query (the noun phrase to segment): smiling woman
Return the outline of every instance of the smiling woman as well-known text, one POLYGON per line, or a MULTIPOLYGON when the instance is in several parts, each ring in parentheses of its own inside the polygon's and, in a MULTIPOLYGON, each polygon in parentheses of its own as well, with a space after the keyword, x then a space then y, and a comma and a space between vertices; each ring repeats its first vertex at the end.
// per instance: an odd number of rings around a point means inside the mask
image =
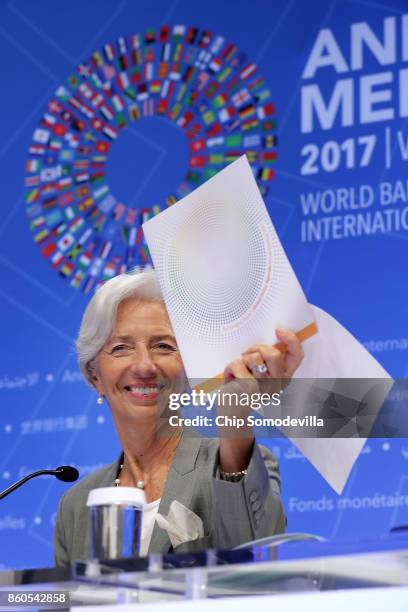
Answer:
MULTIPOLYGON (((86 502, 90 489, 109 486, 136 486, 145 490, 149 510, 142 523, 141 555, 153 552, 167 552, 172 548, 169 536, 156 522, 156 512, 166 515, 172 502, 177 500, 202 520, 203 536, 176 546, 174 550, 183 552, 208 548, 225 548, 238 545, 246 541, 278 533, 284 530, 285 519, 280 500, 280 481, 277 463, 269 451, 256 445, 252 432, 248 430, 245 436, 231 435, 217 439, 202 438, 192 433, 181 420, 177 427, 170 423, 169 399, 170 393, 187 391, 188 385, 182 361, 154 271, 147 271, 139 274, 122 274, 108 281, 95 293, 84 314, 77 343, 80 368, 86 380, 98 393, 98 400, 107 401, 123 448, 121 456, 112 464, 88 476, 64 495, 60 503, 55 532, 55 557, 57 565, 66 565, 76 559, 89 557, 90 540, 86 502)), ((224 376, 227 389, 241 380, 249 381, 253 389, 258 389, 258 378, 290 378, 304 356, 300 344, 293 332, 279 330, 278 335, 285 348, 282 352, 265 343, 251 347, 225 368, 224 376)))
MULTIPOLYGON (((91 380, 101 396, 105 397, 111 409, 119 435, 122 428, 127 425, 125 416, 132 420, 136 409, 138 422, 143 421, 145 416, 149 419, 158 416, 158 406, 160 399, 168 393, 169 385, 177 381, 185 381, 185 376, 181 359, 164 304, 160 302, 135 298, 128 298, 121 303, 118 309, 114 332, 99 354, 90 370, 91 380)), ((162 409, 167 405, 162 402, 162 409)))

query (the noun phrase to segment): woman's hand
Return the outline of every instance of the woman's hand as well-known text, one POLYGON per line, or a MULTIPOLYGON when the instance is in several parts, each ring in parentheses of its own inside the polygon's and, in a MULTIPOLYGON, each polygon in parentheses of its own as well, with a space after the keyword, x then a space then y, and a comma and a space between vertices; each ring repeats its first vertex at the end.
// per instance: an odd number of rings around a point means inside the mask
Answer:
MULTIPOLYGON (((250 347, 242 353, 241 358, 233 361, 224 369, 224 377, 225 383, 219 392, 227 394, 237 393, 238 397, 250 396, 254 393, 268 393, 270 397, 274 393, 280 393, 289 383, 294 373, 302 361, 304 356, 302 345, 295 333, 289 330, 277 329, 276 334, 279 340, 278 345, 257 344, 250 347)), ((245 424, 238 429, 234 425, 220 428, 220 464, 222 471, 233 472, 244 470, 248 465, 252 451, 254 436, 251 427, 245 424)), ((251 405, 239 403, 234 406, 226 406, 225 401, 223 406, 218 406, 217 413, 230 418, 234 416, 245 421, 251 411, 251 405)))
POLYGON ((261 380, 272 379, 282 383, 279 390, 283 389, 290 381, 294 373, 299 366, 303 359, 304 355, 303 349, 301 343, 294 332, 277 328, 275 332, 280 342, 276 345, 258 344, 249 347, 242 355, 242 360, 250 373, 256 378, 261 380))

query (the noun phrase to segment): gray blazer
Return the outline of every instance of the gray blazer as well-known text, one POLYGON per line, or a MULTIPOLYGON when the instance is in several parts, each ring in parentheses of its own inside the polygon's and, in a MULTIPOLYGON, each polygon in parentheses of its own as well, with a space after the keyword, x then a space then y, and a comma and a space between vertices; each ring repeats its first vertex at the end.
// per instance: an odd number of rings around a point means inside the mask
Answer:
MULTIPOLYGON (((285 528, 285 518, 280 498, 280 482, 277 462, 268 450, 255 444, 246 475, 240 482, 234 483, 218 479, 215 475, 218 465, 218 440, 194 437, 184 434, 177 448, 165 485, 158 512, 167 516, 171 502, 177 500, 202 518, 205 537, 178 545, 173 552, 190 552, 210 548, 230 548, 250 540, 264 537, 283 532, 285 528)), ((69 565, 73 560, 89 558, 90 554, 89 512, 86 503, 89 491, 95 488, 113 486, 118 471, 119 460, 89 475, 65 493, 60 502, 54 536, 55 562, 58 566, 69 565)), ((155 523, 148 553, 173 551, 168 534, 155 523)))

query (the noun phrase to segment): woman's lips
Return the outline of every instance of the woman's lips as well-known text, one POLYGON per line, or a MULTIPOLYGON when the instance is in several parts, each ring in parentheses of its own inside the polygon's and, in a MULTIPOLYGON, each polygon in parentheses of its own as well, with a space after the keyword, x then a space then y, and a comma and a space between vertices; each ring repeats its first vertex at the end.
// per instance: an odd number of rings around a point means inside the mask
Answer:
POLYGON ((133 385, 129 386, 124 387, 130 394, 133 398, 140 400, 156 400, 159 394, 160 389, 158 385, 133 385))

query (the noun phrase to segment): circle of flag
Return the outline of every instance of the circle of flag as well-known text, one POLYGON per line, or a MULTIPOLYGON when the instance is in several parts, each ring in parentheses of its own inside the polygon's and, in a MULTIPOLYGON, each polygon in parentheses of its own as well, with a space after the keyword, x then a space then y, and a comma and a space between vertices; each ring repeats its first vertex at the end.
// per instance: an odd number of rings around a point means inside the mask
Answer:
POLYGON ((33 134, 26 166, 26 210, 35 242, 52 267, 73 286, 87 293, 109 278, 127 270, 148 266, 151 262, 140 225, 148 219, 187 194, 245 152, 262 193, 266 194, 274 174, 273 165, 276 159, 276 132, 275 111, 270 92, 254 63, 231 42, 208 31, 182 25, 159 27, 118 39, 92 54, 88 61, 80 64, 64 85, 57 88, 33 134), (176 123, 185 133, 189 143, 190 157, 183 182, 161 203, 147 203, 145 208, 131 208, 117 198, 107 183, 106 166, 111 146, 126 127, 139 119, 151 116, 160 116, 176 123))

